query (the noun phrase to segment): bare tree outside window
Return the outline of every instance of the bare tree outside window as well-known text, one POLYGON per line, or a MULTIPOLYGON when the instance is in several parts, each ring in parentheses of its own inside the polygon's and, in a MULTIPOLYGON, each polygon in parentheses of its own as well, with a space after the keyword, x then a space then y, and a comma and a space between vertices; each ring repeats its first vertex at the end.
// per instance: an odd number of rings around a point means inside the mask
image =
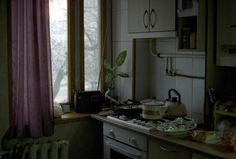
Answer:
POLYGON ((84 45, 85 51, 84 49, 85 59, 85 90, 97 90, 99 77, 100 67, 100 0, 84 0, 84 45))
POLYGON ((50 10, 50 37, 51 41, 52 65, 52 71, 53 89, 53 93, 54 101, 60 103, 68 102, 69 98, 68 97, 68 38, 67 13, 68 15, 67 6, 67 0, 50 0, 49 4, 50 10))
MULTIPOLYGON (((50 32, 52 60, 52 72, 53 88, 53 92, 54 102, 63 103, 69 102, 68 91, 68 38, 68 21, 67 17, 68 15, 67 4, 67 0, 49 0, 50 14, 50 32)), ((84 61, 85 65, 85 90, 97 90, 98 86, 99 77, 100 69, 100 0, 84 0, 84 42, 85 44, 84 49, 85 57, 84 61)))

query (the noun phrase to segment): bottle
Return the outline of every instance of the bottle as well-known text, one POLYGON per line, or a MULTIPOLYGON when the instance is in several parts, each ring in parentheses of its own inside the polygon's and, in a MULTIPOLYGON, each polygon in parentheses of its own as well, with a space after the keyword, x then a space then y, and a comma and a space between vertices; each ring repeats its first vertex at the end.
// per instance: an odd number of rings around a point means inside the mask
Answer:
POLYGON ((192 32, 190 33, 189 42, 190 40, 189 45, 190 50, 191 49, 195 49, 196 47, 196 33, 194 32, 192 32))
POLYGON ((190 44, 189 43, 190 37, 189 39, 190 35, 190 30, 192 30, 188 27, 183 27, 182 30, 182 48, 185 49, 189 49, 190 44))

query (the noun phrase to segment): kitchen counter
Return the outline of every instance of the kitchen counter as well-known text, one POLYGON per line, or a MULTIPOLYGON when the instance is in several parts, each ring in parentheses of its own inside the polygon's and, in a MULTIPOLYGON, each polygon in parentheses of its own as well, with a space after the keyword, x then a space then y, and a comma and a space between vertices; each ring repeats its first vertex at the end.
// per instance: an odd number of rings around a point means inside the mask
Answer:
POLYGON ((127 125, 118 123, 109 119, 106 118, 106 117, 95 114, 92 114, 91 117, 102 122, 110 123, 110 124, 123 128, 140 133, 156 139, 165 141, 171 143, 179 145, 190 149, 196 152, 200 152, 221 158, 234 159, 236 158, 236 153, 227 151, 221 147, 220 146, 207 144, 191 141, 186 139, 182 139, 166 135, 162 133, 157 131, 151 132, 144 131, 137 128, 131 127, 127 125))
POLYGON ((62 115, 60 115, 62 116, 58 118, 54 118, 55 125, 56 124, 62 124, 70 122, 75 122, 81 120, 83 120, 89 118, 91 114, 87 113, 83 113, 69 112, 71 113, 66 113, 62 115))

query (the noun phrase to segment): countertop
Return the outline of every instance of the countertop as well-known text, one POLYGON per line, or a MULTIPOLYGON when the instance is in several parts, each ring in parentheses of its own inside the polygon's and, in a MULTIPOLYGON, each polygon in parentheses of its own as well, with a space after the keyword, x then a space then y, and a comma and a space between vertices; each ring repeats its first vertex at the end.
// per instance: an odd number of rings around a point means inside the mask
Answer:
POLYGON ((66 113, 62 115, 60 115, 62 116, 58 118, 54 118, 55 125, 56 124, 62 124, 70 122, 75 122, 81 120, 83 120, 90 117, 91 114, 89 113, 83 113, 69 112, 71 113, 66 113))
POLYGON ((231 159, 236 159, 236 153, 234 152, 230 152, 221 147, 217 145, 206 144, 193 141, 185 139, 178 138, 166 135, 160 132, 156 131, 152 132, 148 132, 135 128, 131 127, 127 125, 118 123, 114 121, 112 121, 103 116, 101 116, 97 114, 92 114, 91 117, 102 122, 104 122, 112 124, 116 126, 131 130, 136 132, 141 133, 153 138, 175 144, 188 148, 197 152, 202 152, 206 154, 212 155, 217 157, 231 159))

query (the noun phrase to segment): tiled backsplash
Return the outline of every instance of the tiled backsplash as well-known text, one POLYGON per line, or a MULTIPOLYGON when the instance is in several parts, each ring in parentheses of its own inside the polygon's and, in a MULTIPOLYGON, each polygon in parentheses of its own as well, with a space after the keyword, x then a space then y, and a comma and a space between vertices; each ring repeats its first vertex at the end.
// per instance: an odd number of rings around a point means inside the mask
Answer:
MULTIPOLYGON (((203 119, 204 97, 204 93, 205 81, 200 79, 196 79, 181 77, 173 77, 167 76, 165 72, 166 66, 166 58, 161 59, 153 56, 149 53, 148 42, 147 40, 137 40, 136 75, 136 96, 137 100, 155 97, 160 100, 164 100, 168 98, 168 91, 170 88, 174 88, 179 91, 182 96, 182 102, 187 106, 188 116, 196 118, 200 123, 203 119)), ((112 22, 113 26, 112 28, 113 32, 112 39, 113 50, 114 58, 121 50, 127 50, 128 56, 124 65, 120 70, 127 72, 131 75, 132 63, 131 55, 132 51, 132 42, 128 34, 127 4, 127 0, 113 0, 112 11, 112 22)), ((173 61, 174 67, 178 73, 197 76, 205 76, 205 58, 174 58, 173 61)), ((132 97, 132 76, 127 79, 117 78, 117 88, 119 100, 124 100, 132 97)), ((175 53, 177 49, 177 39, 156 39, 156 47, 158 52, 165 53, 175 53)))

